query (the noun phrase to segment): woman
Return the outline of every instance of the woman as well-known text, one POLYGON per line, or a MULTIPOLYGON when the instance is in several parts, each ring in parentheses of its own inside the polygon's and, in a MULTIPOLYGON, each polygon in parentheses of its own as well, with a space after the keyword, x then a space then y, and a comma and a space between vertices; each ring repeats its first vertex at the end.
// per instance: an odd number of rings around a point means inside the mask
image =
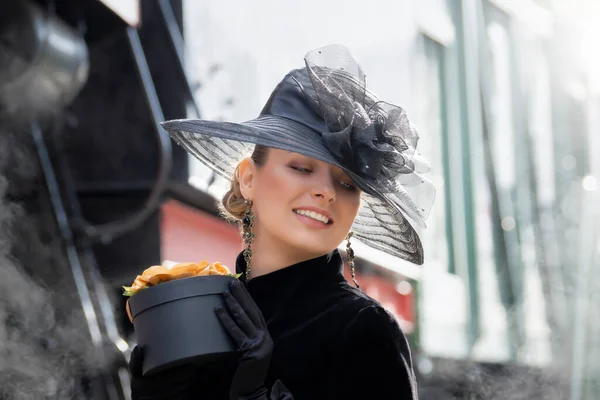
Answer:
POLYGON ((202 367, 183 367, 147 379, 140 375, 142 352, 136 348, 130 363, 133 399, 167 398, 172 399, 417 399, 416 386, 411 357, 407 342, 396 321, 379 303, 348 283, 343 277, 343 261, 336 247, 347 237, 348 262, 354 279, 354 256, 349 239, 353 235, 370 246, 418 264, 424 262, 421 243, 408 218, 422 226, 432 204, 434 191, 430 183, 419 175, 419 167, 425 168, 416 151, 418 136, 402 109, 378 100, 366 90, 362 71, 343 46, 329 46, 306 54, 306 68, 291 71, 277 87, 258 118, 241 124, 193 120, 170 121, 163 124, 180 145, 223 176, 231 177, 231 189, 222 200, 222 212, 229 218, 241 222, 245 250, 237 257, 236 270, 244 274, 225 295, 227 307, 214 310, 237 346, 239 358, 232 364, 221 363, 202 367))

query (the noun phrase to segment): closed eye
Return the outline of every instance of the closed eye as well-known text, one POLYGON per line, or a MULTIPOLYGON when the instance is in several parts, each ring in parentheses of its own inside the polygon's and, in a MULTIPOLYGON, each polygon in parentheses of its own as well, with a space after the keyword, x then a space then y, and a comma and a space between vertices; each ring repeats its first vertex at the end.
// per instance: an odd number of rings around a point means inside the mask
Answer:
POLYGON ((289 167, 299 172, 304 173, 308 173, 312 172, 312 170, 305 168, 295 166, 291 166, 289 167))
POLYGON ((343 181, 340 181, 340 185, 346 190, 351 191, 356 191, 357 189, 358 188, 354 185, 343 181))
MULTIPOLYGON (((350 192, 355 192, 359 189, 355 185, 342 180, 340 180, 339 183, 344 189, 350 192)), ((289 167, 299 173, 304 174, 309 174, 313 172, 310 168, 306 168, 294 165, 290 165, 289 167)))

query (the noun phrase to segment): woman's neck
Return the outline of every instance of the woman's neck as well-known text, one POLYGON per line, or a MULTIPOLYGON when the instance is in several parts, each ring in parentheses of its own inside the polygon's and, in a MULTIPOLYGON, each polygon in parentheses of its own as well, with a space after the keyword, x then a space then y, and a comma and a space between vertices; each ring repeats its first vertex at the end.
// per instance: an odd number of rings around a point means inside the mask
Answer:
POLYGON ((290 248, 281 243, 276 243, 269 241, 263 236, 260 241, 257 235, 257 237, 252 245, 252 255, 251 260, 250 279, 273 272, 287 267, 319 256, 319 254, 314 254, 308 253, 299 249, 290 248))

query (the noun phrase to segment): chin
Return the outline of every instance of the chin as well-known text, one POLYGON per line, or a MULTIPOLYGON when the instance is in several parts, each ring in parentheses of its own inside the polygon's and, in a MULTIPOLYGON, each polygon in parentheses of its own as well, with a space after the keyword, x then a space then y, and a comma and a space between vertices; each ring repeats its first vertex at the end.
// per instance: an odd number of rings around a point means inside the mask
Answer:
POLYGON ((285 231, 280 231, 281 236, 289 247, 298 251, 312 255, 316 257, 329 253, 335 249, 343 241, 344 237, 339 238, 336 242, 333 238, 338 236, 334 230, 330 228, 324 230, 314 229, 310 229, 301 224, 296 226, 297 222, 292 220, 285 231))
POLYGON ((329 253, 338 247, 337 245, 324 242, 322 237, 320 238, 314 238, 296 237, 292 245, 299 250, 307 253, 313 255, 316 257, 329 253))

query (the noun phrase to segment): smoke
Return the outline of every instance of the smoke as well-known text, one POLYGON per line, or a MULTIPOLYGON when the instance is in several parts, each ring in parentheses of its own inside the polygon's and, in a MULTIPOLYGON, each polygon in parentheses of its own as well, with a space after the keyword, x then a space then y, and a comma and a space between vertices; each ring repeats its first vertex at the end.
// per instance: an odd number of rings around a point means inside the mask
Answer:
POLYGON ((17 136, 0 129, 0 370, 0 399, 6 400, 35 399, 76 399, 85 398, 85 377, 91 372, 94 361, 83 317, 79 307, 58 233, 52 230, 55 226, 35 157, 26 134, 17 136))
POLYGON ((519 365, 501 364, 484 364, 467 361, 451 360, 436 360, 435 365, 435 379, 424 377, 423 384, 419 389, 420 397, 426 400, 515 400, 564 400, 568 398, 569 388, 567 376, 569 372, 564 368, 557 366, 541 369, 519 365))
POLYGON ((492 372, 491 368, 487 370, 479 366, 472 374, 470 380, 473 386, 473 392, 478 394, 479 398, 491 400, 502 400, 506 399, 515 400, 526 400, 530 399, 549 400, 562 400, 567 398, 568 393, 566 385, 561 385, 562 380, 559 373, 556 371, 545 370, 541 373, 532 369, 515 367, 504 368, 504 371, 500 372, 496 371, 492 372))

